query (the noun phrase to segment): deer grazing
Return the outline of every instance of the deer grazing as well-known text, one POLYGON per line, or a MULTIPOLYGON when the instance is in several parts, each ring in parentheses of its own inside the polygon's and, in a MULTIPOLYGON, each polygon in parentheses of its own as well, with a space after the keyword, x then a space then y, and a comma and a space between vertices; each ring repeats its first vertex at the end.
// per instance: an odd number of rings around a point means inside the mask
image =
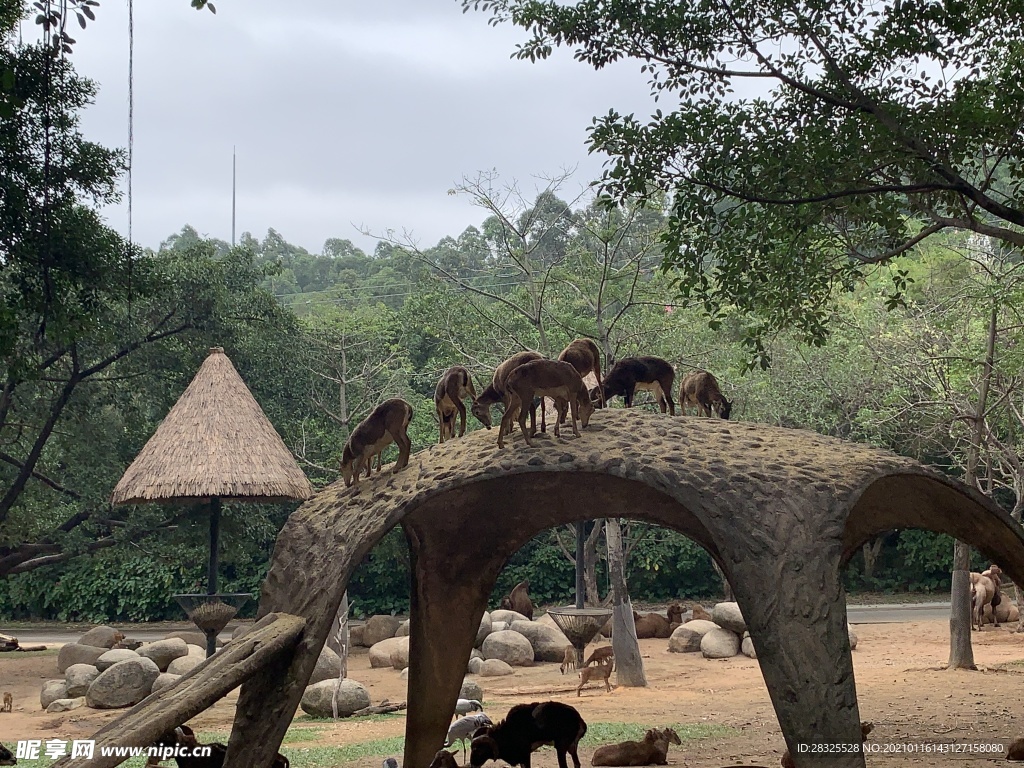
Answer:
POLYGON ((373 457, 382 451, 393 442, 398 445, 399 455, 393 471, 397 473, 408 464, 411 448, 411 441, 406 431, 413 415, 413 410, 410 404, 401 399, 393 398, 382 403, 352 431, 344 448, 341 464, 341 471, 346 487, 358 483, 359 475, 364 467, 369 471, 369 465, 373 457))
POLYGON ((580 682, 577 688, 577 696, 580 697, 582 689, 589 681, 603 681, 607 692, 611 692, 611 688, 609 678, 614 666, 612 659, 607 659, 598 663, 594 666, 585 666, 580 671, 580 682))
POLYGON ((637 390, 652 391, 663 414, 667 410, 671 415, 675 416, 675 407, 672 397, 675 373, 670 363, 660 358, 648 356, 625 358, 617 362, 607 374, 600 389, 599 397, 603 397, 604 401, 616 396, 624 397, 626 407, 632 407, 634 395, 637 390))
MULTIPOLYGON (((499 402, 503 403, 507 413, 509 404, 506 386, 506 381, 510 373, 519 366, 528 362, 545 359, 540 353, 533 351, 523 351, 510 357, 498 365, 493 375, 491 384, 476 398, 471 408, 473 415, 488 429, 492 428, 491 406, 499 402)), ((531 431, 535 433, 536 429, 536 408, 531 404, 530 416, 531 420, 531 431)), ((543 420, 545 415, 542 408, 542 431, 545 431, 546 425, 543 420)))
POLYGON ((685 416, 689 407, 694 407, 699 414, 709 418, 713 413, 723 419, 728 420, 731 412, 732 404, 722 394, 716 379, 709 371, 699 370, 686 375, 681 379, 679 394, 680 406, 685 416))
MULTIPOLYGON (((524 363, 510 372, 505 381, 508 398, 498 437, 498 448, 504 448, 503 434, 511 433, 513 420, 518 416, 521 431, 527 444, 532 445, 526 426, 526 410, 536 397, 551 397, 555 401, 559 416, 568 408, 571 413, 573 434, 578 437, 577 419, 586 427, 595 408, 580 375, 573 366, 565 362, 541 359, 524 363)), ((556 437, 560 437, 559 423, 556 419, 554 433, 556 437)))
POLYGON ((442 376, 435 388, 434 399, 440 434, 440 444, 455 436, 455 419, 457 413, 460 423, 458 437, 464 436, 466 427, 466 410, 462 400, 468 396, 474 403, 477 399, 474 386, 468 370, 461 366, 451 366, 442 376))
POLYGON ((13 709, 13 695, 9 692, 5 692, 3 695, 3 702, 1 707, 0 705, 0 711, 10 713, 13 709))
MULTIPOLYGON (((599 348, 594 341, 590 339, 581 338, 573 341, 562 350, 557 359, 570 364, 579 372, 580 376, 585 377, 588 373, 593 373, 597 381, 600 407, 604 407, 603 391, 601 387, 601 356, 599 348)), ((559 419, 564 422, 564 415, 559 419)))

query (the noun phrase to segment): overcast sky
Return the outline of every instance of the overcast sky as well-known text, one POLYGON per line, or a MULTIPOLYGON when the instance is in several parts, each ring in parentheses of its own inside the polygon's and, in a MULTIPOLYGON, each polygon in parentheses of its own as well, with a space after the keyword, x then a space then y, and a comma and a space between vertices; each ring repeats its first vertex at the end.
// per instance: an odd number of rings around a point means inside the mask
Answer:
MULTIPOLYGON (((192 9, 187 0, 135 1, 134 240, 150 248, 188 223, 205 235, 231 240, 231 146, 238 152, 237 235, 247 230, 260 237, 272 226, 289 241, 318 253, 327 237, 347 238, 369 251, 376 242, 358 231, 410 230, 424 247, 482 221, 484 214, 461 197, 446 194, 456 181, 492 168, 532 193, 537 177, 575 166, 574 189, 599 175, 603 157, 587 155, 585 139, 592 117, 614 108, 645 116, 653 110, 646 83, 635 61, 596 72, 561 52, 554 59, 534 64, 509 58, 522 32, 510 26, 490 27, 485 13, 462 13, 458 0, 344 0, 309 4, 283 0, 216 0, 217 15, 192 9)), ((98 102, 82 118, 85 136, 109 146, 127 146, 128 12, 125 0, 101 0, 95 24, 74 31, 76 68, 99 83, 98 102)), ((109 224, 126 233, 128 213, 124 205, 106 210, 109 224)))

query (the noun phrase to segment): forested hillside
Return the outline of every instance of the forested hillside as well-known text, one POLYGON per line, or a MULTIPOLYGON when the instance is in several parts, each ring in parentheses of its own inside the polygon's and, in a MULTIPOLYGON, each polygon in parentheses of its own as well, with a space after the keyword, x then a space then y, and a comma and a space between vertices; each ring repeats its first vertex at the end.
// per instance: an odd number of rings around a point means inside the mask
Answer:
MULTIPOLYGON (((977 237, 943 235, 833 296, 828 343, 814 346, 780 332, 767 341, 771 367, 751 366, 748 319, 725 307, 710 326, 700 307, 681 302, 672 272, 662 273, 659 240, 665 217, 657 201, 610 208, 591 198, 566 201, 558 184, 528 195, 492 191, 498 179, 468 180, 457 189, 481 206, 480 224, 422 250, 408 242, 384 240, 368 255, 345 239, 331 238, 316 255, 290 244, 271 228, 261 239, 246 232, 237 248, 201 237, 189 226, 106 275, 99 311, 73 333, 82 358, 113 361, 83 380, 77 359, 45 368, 37 356, 26 356, 17 389, 11 388, 12 417, 0 423, 4 452, 0 483, 11 488, 70 382, 74 382, 28 479, 0 520, 0 617, 131 620, 180 618, 170 593, 199 591, 205 577, 206 522, 202 512, 186 509, 108 507, 109 491, 194 374, 210 346, 223 347, 315 486, 333 482, 347 433, 381 400, 398 395, 412 402, 414 451, 437 441, 431 394, 438 377, 452 363, 467 366, 482 389, 497 362, 526 347, 554 356, 575 336, 595 338, 609 361, 634 354, 653 354, 669 359, 680 373, 697 366, 714 372, 734 406, 732 418, 811 430, 890 448, 961 474, 989 330, 994 328, 997 351, 980 476, 1000 501, 1013 508, 1024 482, 1017 456, 1024 424, 1020 403, 1020 261, 977 237)), ((627 527, 628 581, 634 601, 708 597, 722 587, 704 552, 675 533, 635 523, 627 527)), ((948 590, 952 542, 919 531, 896 531, 867 546, 847 572, 850 590, 948 590)), ((293 506, 228 505, 222 527, 222 589, 257 592, 277 533, 293 506)), ((517 554, 497 585, 496 595, 527 574, 536 601, 567 601, 573 588, 570 530, 546 532, 517 554)), ((349 587, 356 612, 401 611, 408 605, 408 557, 400 531, 395 531, 366 559, 349 587)), ((603 598, 607 587, 599 526, 588 546, 590 591, 603 598)))

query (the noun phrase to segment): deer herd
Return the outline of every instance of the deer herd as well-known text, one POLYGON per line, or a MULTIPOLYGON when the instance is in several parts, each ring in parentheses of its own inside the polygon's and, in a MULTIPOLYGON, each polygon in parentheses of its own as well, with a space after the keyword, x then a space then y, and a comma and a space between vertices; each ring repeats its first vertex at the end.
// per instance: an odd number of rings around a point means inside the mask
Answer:
MULTIPOLYGON (((505 410, 498 427, 497 445, 501 448, 517 422, 526 444, 532 446, 531 437, 535 436, 538 404, 541 412, 541 433, 547 431, 546 397, 555 403, 554 436, 561 437, 560 426, 569 416, 574 437, 580 437, 578 424, 586 428, 596 408, 604 408, 613 397, 622 397, 627 408, 632 407, 636 391, 650 391, 663 413, 676 414, 673 393, 676 372, 667 360, 650 356, 630 357, 617 361, 602 379, 601 352, 593 340, 576 338, 553 361, 534 351, 518 352, 499 364, 487 386, 478 396, 469 371, 461 365, 448 368, 436 385, 434 399, 440 443, 465 435, 467 415, 464 399, 470 398, 472 414, 489 430, 493 426, 491 407, 500 402, 505 410), (592 373, 598 385, 588 390, 583 379, 592 373)), ((400 450, 394 473, 407 466, 412 445, 407 430, 414 411, 409 403, 396 397, 381 404, 351 432, 343 452, 341 471, 346 487, 357 483, 363 471, 369 478, 375 456, 380 472, 382 451, 394 441, 400 450)), ((684 415, 691 406, 701 415, 728 419, 733 405, 723 396, 714 375, 702 369, 683 375, 678 391, 679 403, 684 415)))

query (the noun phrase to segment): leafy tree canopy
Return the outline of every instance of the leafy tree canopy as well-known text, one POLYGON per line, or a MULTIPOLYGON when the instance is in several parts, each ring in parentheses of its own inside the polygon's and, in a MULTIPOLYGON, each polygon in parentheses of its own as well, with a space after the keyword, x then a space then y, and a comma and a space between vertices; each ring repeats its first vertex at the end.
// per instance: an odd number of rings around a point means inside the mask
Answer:
MULTIPOLYGON (((714 323, 730 304, 756 317, 749 341, 764 364, 768 358, 760 339, 784 327, 796 328, 805 339, 821 342, 836 289, 846 290, 873 265, 886 262, 941 229, 967 229, 1019 246, 1024 245, 1020 106, 1024 92, 1024 18, 1001 2, 818 0, 585 0, 569 3, 546 0, 462 0, 463 7, 489 11, 492 23, 510 22, 530 32, 513 56, 532 61, 549 57, 555 46, 572 47, 578 60, 597 68, 627 57, 641 61, 654 97, 665 106, 645 121, 613 110, 592 124, 589 145, 612 159, 602 182, 619 198, 656 188, 671 191, 674 205, 664 240, 666 268, 675 268, 681 294, 699 302, 714 323)), ((897 274, 895 295, 905 285, 897 274)))

